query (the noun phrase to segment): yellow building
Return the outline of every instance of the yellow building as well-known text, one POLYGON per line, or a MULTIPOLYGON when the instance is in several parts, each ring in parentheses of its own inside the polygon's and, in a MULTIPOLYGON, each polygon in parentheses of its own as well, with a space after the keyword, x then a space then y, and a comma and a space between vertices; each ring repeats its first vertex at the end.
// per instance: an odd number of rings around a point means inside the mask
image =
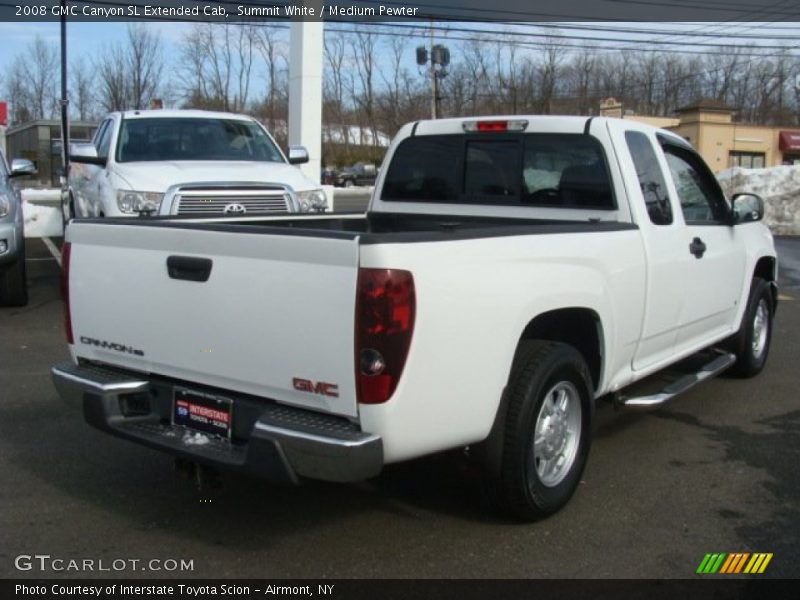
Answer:
POLYGON ((733 121, 735 110, 714 100, 703 99, 677 110, 678 118, 650 117, 624 113, 622 105, 612 97, 601 103, 600 112, 601 116, 614 116, 634 120, 670 130, 685 138, 701 155, 715 173, 733 166, 749 168, 759 168, 783 165, 800 165, 800 128, 771 127, 738 123, 733 121))

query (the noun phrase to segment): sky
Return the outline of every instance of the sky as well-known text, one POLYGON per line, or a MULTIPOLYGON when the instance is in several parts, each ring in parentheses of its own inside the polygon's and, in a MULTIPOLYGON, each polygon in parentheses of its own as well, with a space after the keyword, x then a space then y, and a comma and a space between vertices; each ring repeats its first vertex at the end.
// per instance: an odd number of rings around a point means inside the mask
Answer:
MULTIPOLYGON (((576 29, 561 29, 561 33, 570 36, 598 36, 612 41, 598 41, 586 42, 592 45, 613 44, 639 47, 646 41, 660 40, 665 46, 653 46, 673 51, 709 51, 708 47, 674 45, 688 43, 730 43, 781 44, 792 49, 796 55, 800 50, 800 24, 776 21, 768 23, 714 22, 700 23, 619 23, 605 24, 611 29, 599 31, 580 30, 589 26, 602 26, 602 23, 588 23, 572 24, 576 29), (659 34, 632 34, 613 30, 628 27, 655 31, 659 34), (740 35, 738 39, 725 37, 726 33, 740 35)), ((87 57, 87 65, 106 47, 126 37, 127 23, 106 21, 102 22, 69 22, 67 26, 68 55, 70 63, 79 56, 87 57)), ((3 72, 9 67, 15 56, 38 36, 57 46, 60 40, 59 22, 41 23, 0 22, 0 91, 3 87, 3 72)), ((180 41, 192 24, 182 22, 149 21, 145 24, 159 32, 165 57, 177 57, 180 53, 180 41)), ((404 22, 396 31, 403 35, 409 33, 409 48, 428 41, 421 29, 409 30, 410 22, 404 22)), ((455 30, 449 34, 455 40, 466 35, 458 27, 495 29, 511 26, 473 23, 451 23, 455 30)), ((545 31, 530 25, 520 26, 520 31, 545 31)), ((447 41, 447 33, 437 32, 437 40, 447 41)), ((254 81, 254 88, 262 87, 263 82, 254 81)), ((413 62, 413 50, 409 50, 408 60, 413 62)), ((416 25, 424 27, 427 22, 417 21, 416 25)), ((569 39, 568 43, 575 44, 581 41, 569 39)), ((516 42, 525 38, 515 37, 516 42)))
MULTIPOLYGON (((800 41, 800 24, 796 23, 722 23, 615 23, 614 26, 636 26, 664 31, 662 36, 635 36, 612 31, 602 33, 603 37, 644 40, 648 38, 698 40, 684 35, 688 31, 692 36, 707 31, 708 37, 699 39, 704 42, 731 43, 737 40, 723 37, 726 32, 745 33, 749 35, 764 35, 762 40, 751 40, 755 43, 775 44, 774 40, 770 39, 770 33, 796 35, 794 46, 798 48, 800 41)), ((106 21, 108 22, 69 22, 67 28, 68 55, 72 58, 80 55, 93 56, 106 45, 125 38, 127 23, 106 21)), ((11 62, 16 54, 39 35, 47 41, 58 44, 60 40, 60 27, 58 22, 46 23, 0 22, 0 80, 3 71, 11 62)), ((183 34, 192 25, 182 22, 151 22, 146 25, 159 31, 167 55, 178 52, 178 45, 183 34)), ((594 32, 569 31, 575 35, 598 35, 594 32)), ((456 24, 473 28, 480 28, 480 23, 456 24)), ((486 26, 496 28, 496 24, 486 26)))
MULTIPOLYGON (((67 24, 67 33, 68 55, 85 55, 90 56, 106 45, 125 38, 127 24, 120 22, 75 22, 67 24)), ((28 23, 0 22, 0 73, 10 64, 16 54, 39 35, 46 41, 60 44, 60 26, 59 22, 43 23, 28 23)), ((159 32, 166 49, 180 41, 181 35, 190 25, 186 23, 157 22, 147 24, 159 32)))

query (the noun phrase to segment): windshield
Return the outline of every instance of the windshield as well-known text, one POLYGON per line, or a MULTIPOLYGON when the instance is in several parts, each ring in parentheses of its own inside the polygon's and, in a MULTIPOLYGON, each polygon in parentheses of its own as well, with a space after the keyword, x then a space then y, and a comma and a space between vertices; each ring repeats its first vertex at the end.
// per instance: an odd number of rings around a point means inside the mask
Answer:
POLYGON ((282 155, 272 140, 256 122, 230 119, 198 118, 160 118, 127 119, 123 121, 117 145, 116 162, 153 161, 253 161, 284 162, 282 155))

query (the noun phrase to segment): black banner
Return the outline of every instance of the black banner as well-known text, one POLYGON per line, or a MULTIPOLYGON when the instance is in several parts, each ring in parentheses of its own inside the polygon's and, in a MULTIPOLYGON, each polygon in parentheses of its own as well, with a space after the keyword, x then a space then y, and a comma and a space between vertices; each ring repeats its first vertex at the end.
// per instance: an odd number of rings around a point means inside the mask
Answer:
POLYGON ((693 0, 677 0, 667 3, 656 0, 562 0, 540 1, 520 0, 494 0, 490 3, 480 0, 116 0, 6 0, 0 0, 0 21, 58 21, 62 15, 71 21, 194 21, 247 22, 292 20, 345 22, 352 21, 388 22, 399 21, 554 22, 592 21, 596 22, 627 21, 751 22, 756 21, 783 22, 800 20, 800 3, 776 3, 772 0, 697 2, 693 0))
POLYGON ((767 598, 771 600, 796 599, 800 590, 797 580, 739 579, 641 580, 351 580, 67 580, 6 580, 0 586, 0 597, 6 599, 45 598, 56 600, 98 598, 119 600, 126 599, 150 599, 154 600, 228 598, 247 600, 270 598, 317 598, 336 600, 467 600, 532 599, 619 600, 627 598, 654 600, 683 600, 704 599, 725 600, 759 598, 767 598))

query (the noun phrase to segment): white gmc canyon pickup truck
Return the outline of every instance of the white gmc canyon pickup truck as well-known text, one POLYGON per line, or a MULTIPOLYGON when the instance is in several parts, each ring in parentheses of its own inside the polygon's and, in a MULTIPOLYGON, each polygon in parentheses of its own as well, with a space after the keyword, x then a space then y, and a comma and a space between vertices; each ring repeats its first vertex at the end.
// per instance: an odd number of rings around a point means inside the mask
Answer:
POLYGON ((629 121, 600 118, 517 116, 423 121, 405 125, 391 145, 366 215, 258 217, 221 221, 179 218, 75 220, 68 227, 63 253, 66 330, 73 361, 53 368, 54 384, 65 398, 79 401, 89 424, 113 435, 156 448, 201 465, 237 469, 292 483, 307 478, 344 482, 374 477, 387 464, 464 446, 485 469, 488 494, 501 508, 527 520, 558 511, 574 493, 587 459, 595 401, 603 396, 632 411, 656 407, 702 380, 729 368, 744 377, 758 374, 766 362, 777 299, 775 250, 759 197, 745 194, 727 201, 712 173, 687 143, 674 134, 629 121), (702 364, 663 383, 664 369, 687 359, 702 364), (647 389, 649 375, 661 371, 661 389, 647 389))

